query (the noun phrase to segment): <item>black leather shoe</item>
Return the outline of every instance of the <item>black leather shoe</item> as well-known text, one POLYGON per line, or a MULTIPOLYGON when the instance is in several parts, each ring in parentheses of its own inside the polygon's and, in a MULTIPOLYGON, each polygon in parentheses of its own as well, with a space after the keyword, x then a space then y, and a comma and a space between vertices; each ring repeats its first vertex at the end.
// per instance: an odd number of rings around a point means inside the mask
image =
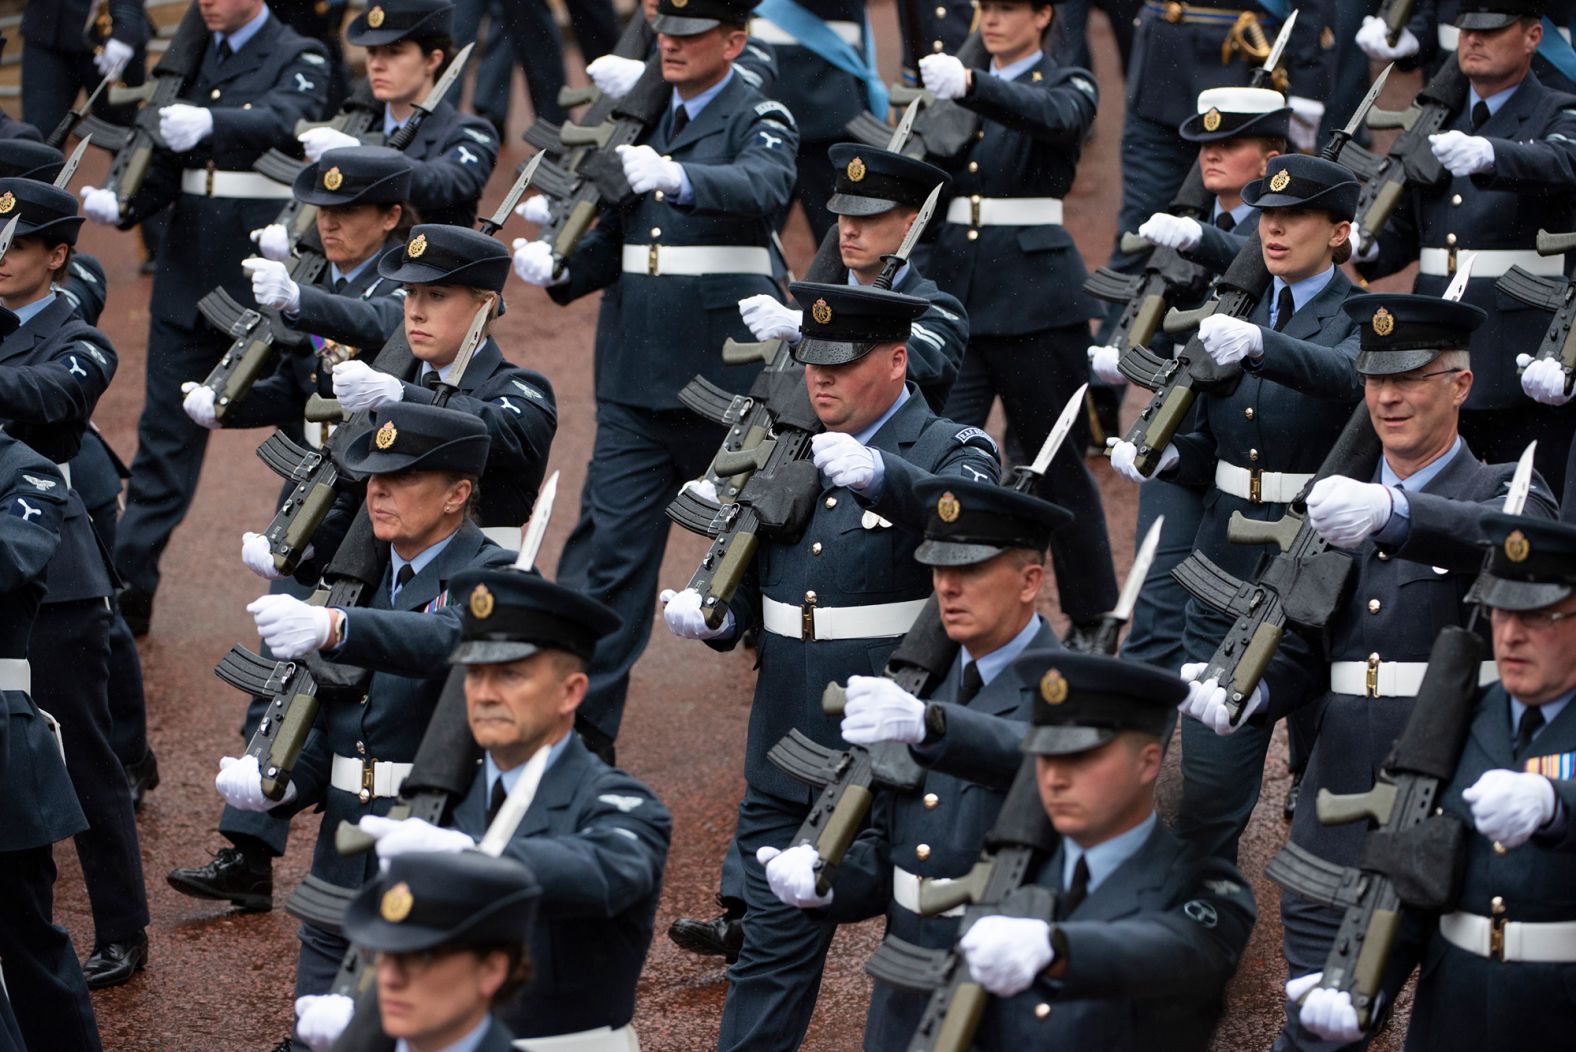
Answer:
POLYGON ((102 944, 97 947, 82 966, 88 989, 101 989, 120 985, 129 981, 136 972, 145 969, 148 959, 148 939, 145 931, 131 938, 102 944))
POLYGON ((140 810, 146 793, 158 787, 160 779, 156 757, 150 747, 142 760, 125 768, 133 799, 134 809, 140 810))
POLYGON ((705 956, 723 956, 728 963, 735 963, 742 947, 743 937, 741 918, 726 913, 710 920, 703 920, 688 918, 677 918, 669 928, 669 937, 677 946, 688 952, 705 956))
POLYGON ((271 861, 264 859, 260 863, 249 858, 237 848, 227 847, 217 852, 209 864, 196 868, 180 868, 168 872, 167 881, 172 887, 183 894, 200 899, 228 901, 246 911, 267 911, 273 909, 271 861))
POLYGON ((154 594, 129 584, 122 587, 117 594, 117 601, 121 615, 134 636, 139 637, 144 636, 149 632, 154 598, 154 594))
POLYGON ((1293 775, 1291 783, 1286 793, 1283 803, 1283 817, 1286 822, 1291 822, 1294 818, 1299 798, 1302 781, 1302 772, 1298 772, 1293 775))

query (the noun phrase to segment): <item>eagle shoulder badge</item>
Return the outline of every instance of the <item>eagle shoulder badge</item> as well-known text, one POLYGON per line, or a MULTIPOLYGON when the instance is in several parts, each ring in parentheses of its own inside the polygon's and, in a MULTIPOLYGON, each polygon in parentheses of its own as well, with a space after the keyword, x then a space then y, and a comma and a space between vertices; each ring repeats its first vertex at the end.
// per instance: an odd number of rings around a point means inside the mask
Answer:
POLYGON ((826 325, 832 320, 833 314, 832 309, 822 297, 813 304, 811 313, 815 322, 822 325, 826 325))
POLYGON ((1049 705, 1058 705, 1064 702, 1068 695, 1069 689, 1067 681, 1058 669, 1052 668, 1042 676, 1039 686, 1041 696, 1049 705))
POLYGON ((398 431, 391 419, 383 423, 374 435, 374 444, 378 450, 385 451, 391 448, 397 439, 398 431))
POLYGON ((343 183, 343 177, 339 168, 337 166, 329 168, 324 174, 323 179, 323 184, 326 189, 330 191, 337 191, 343 183))
POLYGON ((1220 112, 1217 108, 1212 107, 1203 115, 1202 122, 1204 129, 1209 132, 1213 132, 1219 129, 1222 120, 1220 112))
POLYGON ((385 13, 380 6, 374 6, 369 11, 367 17, 368 27, 376 29, 383 25, 385 18, 385 13))
POLYGON ((419 234, 408 243, 407 252, 408 257, 413 259, 418 258, 423 255, 427 248, 427 242, 424 234, 419 234))
POLYGON ((1512 531, 1507 537, 1504 543, 1504 549, 1506 556, 1511 562, 1518 563, 1524 562, 1530 555, 1530 542, 1526 536, 1520 529, 1512 531))
POLYGON ((1371 326, 1375 334, 1381 337, 1386 337, 1392 334, 1395 328, 1395 317, 1385 308, 1381 307, 1372 315, 1371 326))
POLYGON ((494 609, 495 601, 491 591, 483 584, 478 584, 473 590, 469 599, 469 610, 473 617, 479 620, 484 620, 490 617, 494 609))
POLYGON ((853 182, 859 182, 863 180, 867 171, 865 164, 860 157, 857 156, 850 160, 846 168, 846 173, 849 180, 853 182))
POLYGON ((961 513, 961 504, 950 490, 944 492, 938 499, 936 509, 938 518, 944 523, 953 523, 958 519, 961 513))
POLYGON ((1286 169, 1281 169, 1270 179, 1269 186, 1272 191, 1277 193, 1285 190, 1288 186, 1291 180, 1289 173, 1286 169))
POLYGON ((396 924, 404 921, 410 914, 414 904, 414 897, 407 883, 402 881, 390 888, 383 894, 380 904, 380 915, 385 921, 396 924))
POLYGON ((11 191, 7 191, 3 194, 0 194, 0 214, 8 214, 13 210, 16 204, 16 199, 11 191))

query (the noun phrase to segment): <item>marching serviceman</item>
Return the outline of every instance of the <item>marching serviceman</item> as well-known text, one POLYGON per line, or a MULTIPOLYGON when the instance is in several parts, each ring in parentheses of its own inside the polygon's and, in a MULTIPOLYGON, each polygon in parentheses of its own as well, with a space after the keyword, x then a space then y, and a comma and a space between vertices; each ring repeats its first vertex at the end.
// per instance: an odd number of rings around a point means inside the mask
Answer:
MULTIPOLYGON (((149 23, 143 4, 130 0, 97 3, 93 0, 60 0, 52 3, 34 3, 23 6, 20 30, 23 41, 21 79, 22 118, 46 135, 53 131, 81 94, 91 93, 103 77, 125 73, 124 82, 134 85, 142 84, 142 53, 149 36, 149 23)), ((101 97, 96 106, 104 107, 109 100, 101 97)))

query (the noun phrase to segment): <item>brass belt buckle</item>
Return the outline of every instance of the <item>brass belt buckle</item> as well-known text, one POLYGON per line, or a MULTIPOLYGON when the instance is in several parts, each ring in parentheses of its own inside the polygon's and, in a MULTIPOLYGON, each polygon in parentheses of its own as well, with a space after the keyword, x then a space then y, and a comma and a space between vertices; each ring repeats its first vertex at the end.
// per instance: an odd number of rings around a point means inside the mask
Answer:
POLYGON ((1185 17, 1186 5, 1175 0, 1171 0, 1164 4, 1164 19, 1168 22, 1174 24, 1181 23, 1185 17))
POLYGON ((1376 653, 1369 656, 1366 663, 1366 696, 1371 699, 1377 699, 1379 695, 1378 690, 1379 668, 1379 657, 1376 653))
POLYGON ((970 208, 970 222, 971 226, 977 228, 980 226, 981 204, 982 199, 980 195, 971 195, 969 200, 970 208))
POLYGON ((1505 963, 1505 906, 1502 898, 1496 896, 1491 903, 1491 922, 1489 952, 1489 958, 1501 963, 1505 963))
POLYGON ((206 163, 206 195, 211 199, 214 195, 215 169, 215 164, 212 160, 206 163))
POLYGON ((1257 468, 1249 468, 1249 494, 1248 498, 1251 504, 1257 505, 1262 503, 1262 483, 1261 470, 1257 468))
POLYGON ((1447 248, 1447 276, 1453 277, 1457 269, 1457 246, 1451 246, 1447 248))
POLYGON ((648 247, 648 276, 660 276, 658 259, 659 257, 659 246, 655 244, 648 247))
POLYGON ((814 615, 817 598, 813 591, 807 591, 801 607, 801 639, 806 642, 811 642, 816 640, 814 615))
POLYGON ((372 799, 375 787, 375 769, 376 761, 370 757, 362 761, 363 768, 362 777, 362 789, 358 795, 361 803, 366 804, 372 799))

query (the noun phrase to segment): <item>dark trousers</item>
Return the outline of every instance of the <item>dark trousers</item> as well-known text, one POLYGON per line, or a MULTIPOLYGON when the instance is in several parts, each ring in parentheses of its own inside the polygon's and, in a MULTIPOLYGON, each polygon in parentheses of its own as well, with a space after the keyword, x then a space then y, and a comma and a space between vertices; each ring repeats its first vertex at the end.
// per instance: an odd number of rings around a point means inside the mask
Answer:
POLYGON ((1119 53, 1119 57, 1124 76, 1130 59, 1137 15, 1142 6, 1142 0, 1101 0, 1097 3, 1087 0, 1070 0, 1057 5, 1052 31, 1051 58, 1057 66, 1076 66, 1093 70, 1093 63, 1087 37, 1087 23, 1091 9, 1098 7, 1106 12, 1119 53))
POLYGON ((509 107, 514 58, 512 45, 500 25, 502 7, 499 0, 459 0, 455 7, 453 33, 455 41, 460 45, 477 41, 481 18, 488 15, 496 32, 490 31, 480 43, 480 60, 477 66, 472 92, 471 106, 476 113, 501 125, 506 123, 509 107))
POLYGON ((103 598, 43 605, 34 627, 30 648, 34 677, 34 700, 60 722, 67 768, 89 827, 74 838, 93 914, 97 945, 128 938, 147 927, 149 916, 131 795, 123 767, 110 742, 111 722, 107 690, 111 613, 103 598))
POLYGON ((1463 410, 1460 415, 1460 432, 1473 453, 1486 463, 1515 463, 1529 443, 1536 440, 1538 444, 1534 457, 1534 466, 1558 499, 1563 496, 1568 456, 1576 430, 1576 406, 1550 407, 1529 400, 1509 409, 1483 410, 1463 410))
MULTIPOLYGON (((810 912, 783 904, 770 890, 763 867, 754 858, 760 846, 787 847, 807 813, 808 804, 785 800, 746 786, 730 851, 743 863, 734 874, 742 876, 742 891, 748 907, 743 920, 744 943, 738 961, 728 968, 729 988, 725 1002, 718 1051, 785 1052, 799 1048, 808 1029, 821 982, 824 960, 837 925, 810 912)), ((731 878, 725 864, 723 882, 727 886, 731 878)))
MULTIPOLYGON (((994 396, 1001 396, 1009 429, 1026 459, 1034 459, 1070 395, 1087 379, 1088 328, 1081 323, 1024 335, 972 337, 943 415, 962 424, 984 427, 994 396)), ((1071 432, 1037 488, 1037 494, 1072 511, 1076 518, 1052 536, 1051 551, 1061 609, 1076 623, 1092 622, 1115 605, 1118 592, 1101 496, 1082 457, 1090 436, 1087 414, 1080 412, 1071 432)))
MULTIPOLYGON (((597 406, 597 430, 589 473, 591 524, 583 591, 614 608, 623 620, 619 629, 599 642, 589 667, 590 686, 579 715, 609 740, 616 740, 627 693, 630 672, 650 639, 662 560, 670 524, 664 511, 682 483, 702 474, 721 443, 721 429, 685 410, 648 410, 602 401, 597 406)), ((584 557, 565 555, 571 564, 584 557)))
MULTIPOLYGON (((502 6, 501 20, 495 23, 507 34, 525 77, 533 108, 539 117, 560 124, 567 113, 558 103, 558 93, 565 83, 563 46, 560 33, 546 0, 512 0, 502 6)), ((573 0, 568 6, 573 30, 587 62, 609 51, 617 40, 619 29, 610 0, 573 0)))
MULTIPOLYGON (((146 729, 146 702, 140 659, 133 637, 113 598, 109 643, 108 701, 111 719, 111 743, 123 766, 130 766, 145 759, 149 751, 146 729)), ((89 511, 95 529, 107 550, 114 551, 119 511, 117 501, 89 511)))
POLYGON ((150 322, 144 407, 138 422, 138 448, 131 467, 126 510, 119 527, 115 551, 116 568, 126 582, 150 593, 156 591, 159 581, 159 562, 172 534, 191 506, 210 432, 189 420, 182 408, 181 382, 204 378, 228 346, 229 338, 201 324, 190 330, 154 317, 150 322))
POLYGON ((1191 595, 1171 575, 1171 570, 1193 550, 1203 512, 1201 492, 1156 478, 1140 486, 1135 546, 1141 545, 1154 520, 1164 515, 1159 544, 1131 617, 1129 632, 1121 648, 1122 657, 1176 672, 1186 660, 1183 647, 1186 605, 1191 595))
POLYGON ((0 951, 6 990, 27 1048, 43 1052, 98 1052, 102 1048, 86 982, 67 931, 53 922, 53 887, 57 874, 50 845, 0 854, 0 951))
MULTIPOLYGON (((1197 151, 1192 145, 1182 140, 1175 129, 1137 115, 1130 106, 1126 114, 1121 140, 1122 200, 1118 216, 1117 235, 1134 231, 1155 212, 1165 210, 1184 180, 1190 167, 1197 163, 1197 151)), ((1123 272, 1132 272, 1140 268, 1145 257, 1127 255, 1114 248, 1107 265, 1123 272)))
MULTIPOLYGON (((801 141, 798 148, 793 196, 802 206, 812 234, 813 244, 819 245, 828 230, 835 226, 836 218, 827 208, 835 186, 835 175, 827 153, 834 141, 801 141)), ((782 220, 787 221, 785 209, 782 220)))
MULTIPOLYGON (((1322 971, 1344 915, 1283 890, 1280 904, 1283 929, 1283 947, 1288 967, 1288 979, 1322 971)), ((1289 1003, 1285 1007, 1286 1020, 1272 1047, 1272 1052, 1359 1052, 1369 1046, 1366 1039, 1350 1044, 1324 1040, 1303 1027, 1300 1022, 1300 1006, 1289 1003)))
MULTIPOLYGON (((295 997, 326 994, 330 991, 346 952, 351 944, 342 936, 308 923, 303 923, 297 932, 300 943, 295 991, 295 997)), ((292 1039, 292 1052, 311 1052, 310 1048, 299 1040, 292 1039)))

